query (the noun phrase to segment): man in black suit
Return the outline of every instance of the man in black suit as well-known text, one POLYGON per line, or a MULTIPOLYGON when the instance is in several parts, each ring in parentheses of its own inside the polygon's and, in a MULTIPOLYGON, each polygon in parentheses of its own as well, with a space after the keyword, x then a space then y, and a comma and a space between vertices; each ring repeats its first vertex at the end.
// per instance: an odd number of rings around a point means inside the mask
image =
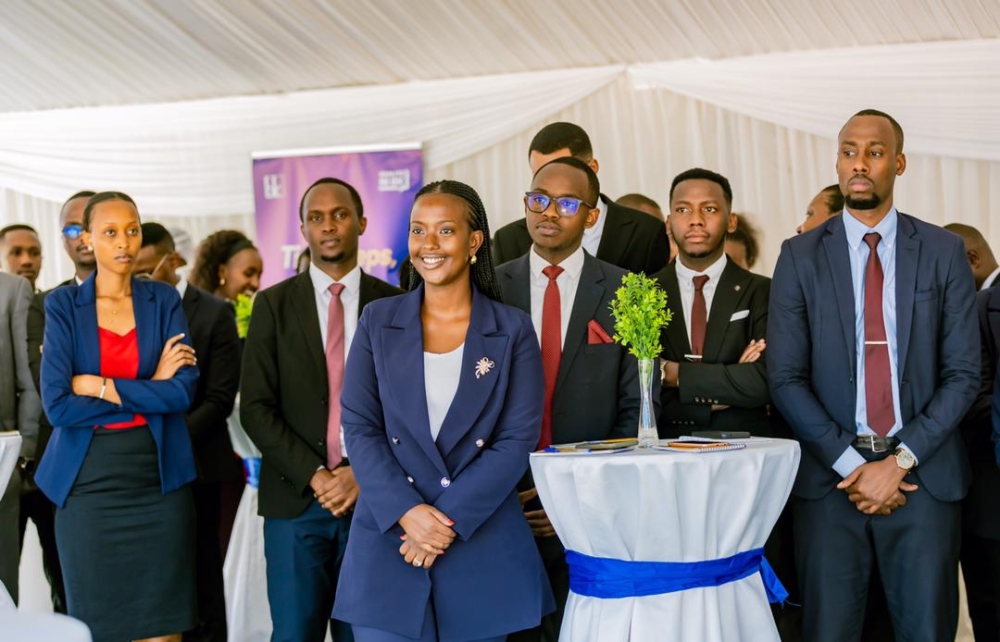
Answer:
POLYGON ((894 179, 906 170, 902 128, 889 114, 866 109, 849 119, 838 135, 837 173, 846 204, 845 213, 783 243, 770 293, 766 358, 772 399, 804 447, 793 494, 797 566, 802 592, 804 639, 817 642, 855 640, 860 636, 871 568, 879 566, 897 639, 937 642, 955 637, 958 613, 957 573, 960 541, 961 503, 970 482, 968 463, 957 427, 978 393, 980 382, 980 348, 974 308, 974 282, 959 237, 896 210, 893 204, 894 179))
POLYGON ((223 552, 220 548, 221 485, 224 481, 241 478, 242 470, 231 446, 226 421, 232 411, 239 386, 240 348, 233 308, 225 302, 181 279, 176 272, 186 262, 177 254, 171 234, 159 223, 143 223, 142 227, 142 247, 137 257, 133 271, 135 277, 161 281, 178 289, 188 324, 192 344, 198 356, 200 375, 192 404, 186 416, 198 470, 198 479, 192 485, 196 514, 196 549, 198 592, 198 627, 184 634, 184 640, 227 642, 225 596, 223 578, 223 552))
MULTIPOLYGON (((19 530, 22 546, 28 518, 35 523, 43 555, 43 568, 50 585, 54 612, 66 614, 65 594, 54 530, 54 506, 33 483, 33 472, 36 465, 41 459, 52 433, 52 427, 43 411, 39 419, 37 443, 34 454, 21 462, 25 484, 21 499, 19 530)), ((71 196, 62 206, 60 215, 61 229, 65 251, 74 264, 75 276, 57 285, 81 284, 92 273, 96 265, 92 250, 82 241, 83 214, 87 201, 96 193, 92 191, 80 191, 71 196)), ((40 390, 39 384, 42 342, 44 333, 44 301, 48 291, 35 294, 28 309, 27 321, 28 357, 36 390, 40 390)))
MULTIPOLYGON (((1000 642, 1000 498, 1000 470, 995 452, 991 407, 1000 343, 1000 288, 987 286, 977 296, 977 303, 982 354, 982 380, 978 396, 959 427, 969 457, 972 479, 968 493, 962 504, 963 511, 961 561, 970 617, 977 642, 1000 642)), ((996 269, 992 251, 979 231, 966 225, 954 224, 944 227, 962 236, 965 245, 967 257, 978 285, 983 285, 996 269)))
MULTIPOLYGON (((594 201, 597 218, 584 231, 582 246, 592 256, 631 272, 655 273, 668 263, 670 252, 665 227, 646 214, 617 204, 601 193, 594 201)), ((584 130, 575 124, 560 122, 548 125, 538 132, 530 144, 528 160, 533 176, 545 164, 556 158, 573 157, 585 162, 596 175, 599 169, 598 161, 594 157, 589 137, 584 130)), ((499 265, 525 255, 532 244, 532 237, 529 232, 527 220, 522 218, 500 228, 494 233, 493 250, 495 263, 499 265)))
POLYGON ((330 618, 358 488, 343 447, 340 419, 340 394, 346 357, 361 311, 368 302, 401 293, 398 289, 362 272, 357 264, 358 240, 367 225, 360 196, 352 186, 338 179, 323 178, 305 191, 300 205, 301 231, 309 246, 311 261, 309 269, 257 294, 245 347, 240 416, 245 430, 263 454, 259 486, 259 514, 265 518, 264 533, 268 592, 275 642, 322 642, 328 623, 337 642, 350 642, 353 638, 350 625, 330 618))
POLYGON ((737 229, 737 217, 731 213, 732 193, 728 179, 714 172, 698 168, 679 174, 671 184, 669 222, 678 247, 678 259, 655 275, 667 295, 668 308, 672 311, 672 320, 663 333, 661 412, 658 425, 662 437, 675 437, 697 430, 737 430, 765 436, 771 433, 766 407, 770 400, 762 355, 764 351, 770 279, 746 271, 724 254, 725 236, 737 229))
POLYGON ((959 235, 962 239, 966 251, 966 255, 973 273, 977 290, 982 291, 987 290, 999 282, 1000 274, 1000 266, 991 248, 982 233, 974 227, 965 224, 953 223, 943 227, 947 230, 959 235))
MULTIPOLYGON (((581 245, 585 229, 594 224, 599 186, 597 176, 585 162, 573 157, 561 157, 543 166, 536 174, 525 198, 527 228, 534 243, 529 253, 496 268, 505 303, 530 313, 542 348, 542 358, 546 376, 546 401, 540 447, 561 443, 636 436, 640 406, 637 360, 611 339, 615 326, 608 307, 627 272, 589 255, 581 245)), ((565 552, 539 502, 533 484, 526 478, 520 487, 526 515, 534 534, 557 600, 557 612, 543 619, 542 628, 512 636, 511 641, 557 640, 569 588, 565 552)), ((654 383, 654 400, 659 396, 654 383)))

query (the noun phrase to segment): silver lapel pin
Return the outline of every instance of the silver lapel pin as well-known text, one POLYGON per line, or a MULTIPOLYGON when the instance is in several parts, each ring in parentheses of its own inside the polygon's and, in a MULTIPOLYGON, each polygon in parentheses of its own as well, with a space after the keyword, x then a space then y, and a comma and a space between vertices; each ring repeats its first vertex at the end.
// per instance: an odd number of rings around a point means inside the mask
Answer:
POLYGON ((477 363, 475 372, 477 380, 488 373, 495 365, 495 363, 487 357, 482 357, 477 363))

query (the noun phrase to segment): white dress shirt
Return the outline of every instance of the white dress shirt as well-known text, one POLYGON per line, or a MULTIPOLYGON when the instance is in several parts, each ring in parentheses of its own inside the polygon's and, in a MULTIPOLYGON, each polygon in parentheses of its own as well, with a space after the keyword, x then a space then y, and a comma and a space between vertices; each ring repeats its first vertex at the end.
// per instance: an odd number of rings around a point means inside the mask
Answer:
MULTIPOLYGON (((560 295, 561 348, 564 344, 568 326, 584 262, 584 250, 582 246, 559 264, 564 271, 555 279, 560 295)), ((541 344, 544 295, 550 279, 542 271, 551 264, 538 255, 533 246, 529 253, 531 318, 540 345, 541 344)))
POLYGON ((988 289, 995 283, 997 279, 1000 274, 1000 267, 998 267, 986 278, 980 290, 982 291, 988 289))
POLYGON ((175 286, 182 300, 187 290, 188 284, 187 279, 181 278, 175 286))
POLYGON ((425 389, 427 402, 430 431, 432 439, 436 442, 445 418, 452 404, 459 385, 464 348, 464 343, 451 352, 440 354, 424 352, 425 389))
POLYGON ((583 248, 592 256, 596 257, 607 218, 607 205, 601 197, 599 196, 596 206, 600 212, 597 220, 593 226, 584 230, 584 235, 582 243, 583 248))
POLYGON ((715 292, 727 263, 727 257, 724 252, 720 258, 703 272, 696 272, 685 266, 679 256, 676 262, 676 273, 681 297, 681 301, 689 344, 691 343, 691 329, 692 311, 695 293, 693 278, 697 276, 708 276, 709 280, 705 284, 702 289, 706 305, 706 323, 710 314, 715 292))
MULTIPOLYGON (((340 296, 344 311, 344 348, 345 365, 359 320, 360 268, 356 266, 338 282, 345 286, 340 296)), ((336 281, 312 263, 309 268, 309 275, 313 285, 321 335, 321 349, 325 355, 327 335, 327 328, 329 317, 329 306, 332 295, 328 288, 336 281)), ((342 456, 347 457, 344 439, 343 426, 340 430, 341 452, 342 456)))

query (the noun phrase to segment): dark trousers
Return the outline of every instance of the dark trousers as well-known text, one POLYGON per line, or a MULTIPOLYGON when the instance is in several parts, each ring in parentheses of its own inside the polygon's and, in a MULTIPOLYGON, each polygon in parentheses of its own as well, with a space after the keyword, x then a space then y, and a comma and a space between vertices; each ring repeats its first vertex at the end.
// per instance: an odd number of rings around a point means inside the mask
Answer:
POLYGON ((796 557, 803 607, 803 639, 813 642, 853 642, 861 639, 872 569, 878 566, 895 635, 900 640, 936 642, 955 639, 958 615, 957 569, 959 553, 961 514, 959 502, 939 502, 921 486, 917 491, 907 494, 908 504, 888 516, 870 516, 860 513, 844 492, 835 489, 819 500, 793 499, 796 557))
POLYGON ((23 550, 24 536, 29 519, 34 522, 41 546, 44 573, 50 586, 53 609, 56 613, 66 614, 65 592, 55 536, 55 507, 40 490, 35 489, 20 495, 19 541, 23 550))
POLYGON ((556 602, 556 611, 543 617, 541 624, 535 628, 515 633, 508 636, 508 642, 557 642, 564 615, 569 592, 569 575, 568 566, 565 559, 565 550, 559 538, 554 536, 546 538, 535 538, 556 602))
POLYGON ((196 522, 197 595, 198 605, 198 626, 193 630, 185 633, 183 639, 187 642, 227 642, 227 631, 223 569, 223 558, 219 542, 219 531, 221 507, 221 490, 219 482, 196 482, 191 485, 195 508, 196 522))
MULTIPOLYGON (((369 627, 354 626, 353 630, 355 642, 439 642, 436 620, 433 608, 433 602, 428 599, 424 620, 419 638, 412 638, 369 627)), ((488 638, 477 638, 473 640, 467 640, 462 642, 503 642, 508 639, 507 635, 488 638)), ((335 638, 334 642, 338 642, 335 638)))
POLYGON ((978 537, 970 533, 964 533, 962 540, 961 561, 967 596, 967 602, 976 642, 1000 642, 1000 541, 978 537))
POLYGON ((268 596, 273 627, 272 642, 323 642, 328 625, 336 642, 354 642, 350 625, 331 618, 338 578, 346 547, 351 517, 336 518, 314 500, 303 513, 292 519, 278 519, 266 518, 264 524, 264 540, 268 596))

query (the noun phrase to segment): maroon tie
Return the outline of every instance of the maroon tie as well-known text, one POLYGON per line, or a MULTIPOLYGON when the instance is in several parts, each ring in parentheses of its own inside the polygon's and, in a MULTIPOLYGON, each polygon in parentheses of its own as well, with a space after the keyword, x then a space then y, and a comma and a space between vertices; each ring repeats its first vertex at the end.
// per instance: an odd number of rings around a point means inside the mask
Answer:
POLYGON ((561 267, 549 265, 542 270, 549 280, 544 294, 542 315, 541 350, 544 378, 544 409, 541 434, 538 446, 539 450, 552 445, 552 412, 553 398, 560 365, 562 345, 561 330, 561 299, 556 279, 565 270, 561 267))
POLYGON ((883 270, 877 251, 877 246, 881 238, 878 233, 867 233, 863 239, 870 249, 865 271, 864 324, 865 328, 865 385, 868 426, 880 437, 885 437, 895 422, 889 353, 883 314, 883 270))
POLYGON ((703 354, 707 323, 707 306, 703 291, 704 286, 710 277, 706 275, 697 276, 692 279, 695 290, 692 308, 691 321, 691 342, 692 354, 700 356, 703 354))
POLYGON ((343 383, 345 346, 344 325, 344 311, 341 294, 345 286, 339 283, 333 283, 328 287, 331 294, 328 310, 327 337, 325 349, 328 379, 329 401, 328 422, 326 439, 327 457, 327 468, 333 470, 342 460, 340 445, 341 407, 341 394, 343 383))

